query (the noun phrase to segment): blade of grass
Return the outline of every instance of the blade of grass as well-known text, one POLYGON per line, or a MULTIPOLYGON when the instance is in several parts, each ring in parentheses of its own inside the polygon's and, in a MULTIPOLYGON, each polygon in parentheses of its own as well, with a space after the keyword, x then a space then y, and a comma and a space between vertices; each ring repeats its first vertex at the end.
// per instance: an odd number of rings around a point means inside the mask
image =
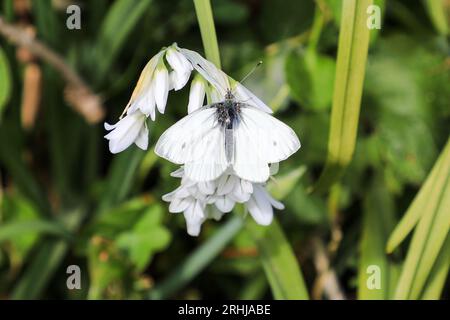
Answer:
POLYGON ((114 158, 106 182, 106 189, 103 194, 98 208, 98 212, 101 212, 113 206, 123 200, 130 191, 136 178, 138 169, 146 153, 136 147, 133 147, 128 150, 123 152, 114 158))
POLYGON ((450 212, 448 209, 450 206, 450 138, 440 157, 443 160, 437 162, 438 168, 438 173, 432 184, 429 185, 428 197, 421 200, 426 203, 422 204, 423 213, 415 229, 408 251, 407 255, 397 288, 395 298, 398 299, 418 299, 424 287, 437 258, 444 247, 444 243, 448 235, 449 230, 450 212))
POLYGON ((388 193, 382 179, 375 179, 365 199, 362 238, 360 244, 360 257, 358 275, 358 300, 365 300, 373 299, 378 300, 383 300, 391 298, 397 282, 400 269, 388 257, 385 251, 385 246, 389 235, 395 225, 395 213, 392 196, 388 193), (379 268, 381 278, 380 283, 380 288, 371 288, 367 283, 371 274, 368 273, 368 266, 375 266, 379 268))
POLYGON ((448 274, 450 266, 450 237, 448 234, 445 244, 444 244, 440 253, 429 275, 427 282, 424 287, 424 290, 421 295, 419 299, 426 300, 436 300, 440 299, 448 274))
POLYGON ((21 150, 17 150, 17 142, 11 139, 9 133, 10 131, 3 127, 0 131, 0 161, 7 170, 8 174, 12 176, 15 182, 23 194, 29 198, 36 206, 42 215, 50 215, 50 206, 46 197, 39 184, 30 170, 25 164, 20 154, 21 150))
POLYGON ((439 33, 443 35, 447 35, 449 31, 448 20, 450 13, 450 5, 444 0, 424 0, 427 11, 434 26, 439 33))
POLYGON ((183 263, 172 271, 169 276, 148 293, 148 299, 164 299, 170 297, 178 290, 182 288, 194 278, 216 257, 241 229, 243 225, 243 221, 242 217, 235 215, 210 238, 193 252, 183 263))
POLYGON ((35 233, 56 236, 64 238, 67 240, 71 239, 71 235, 65 227, 59 223, 53 221, 41 220, 32 220, 34 221, 29 221, 13 222, 0 225, 0 243, 19 235, 27 233, 35 233))
POLYGON ((301 273, 299 265, 290 245, 283 232, 278 222, 275 219, 270 226, 259 226, 251 219, 247 219, 246 228, 256 243, 260 256, 264 270, 268 279, 274 298, 283 300, 290 299, 300 299, 302 300, 309 299, 308 292, 301 273))
POLYGON ((0 122, 1 124, 2 115, 8 101, 10 97, 12 87, 10 67, 6 54, 0 46, 0 77, 1 81, 0 90, 0 122))
POLYGON ((440 173, 440 169, 444 160, 443 153, 433 167, 425 182, 421 188, 410 206, 401 220, 396 226, 389 239, 386 249, 387 253, 392 253, 403 241, 413 229, 424 213, 424 208, 433 191, 432 188, 437 178, 440 173))
POLYGON ((117 0, 111 6, 100 28, 98 39, 98 68, 96 73, 98 82, 104 78, 123 46, 128 36, 133 29, 144 15, 152 1, 150 0, 133 1, 125 0, 117 0))
POLYGON ((220 57, 218 45, 212 11, 211 4, 209 0, 194 0, 194 4, 199 25, 203 43, 205 52, 207 59, 214 63, 218 68, 221 68, 220 57))
MULTIPOLYGON (((60 240, 46 239, 41 245, 39 250, 29 266, 25 270, 22 276, 15 286, 12 291, 11 298, 19 300, 26 299, 35 299, 39 298, 43 291, 44 291, 56 270, 59 267, 69 248, 68 242, 64 240, 60 240)), ((64 226, 70 232, 75 232, 79 227, 87 212, 85 208, 81 207, 61 214, 64 226)))
POLYGON ((325 191, 340 178, 343 172, 352 159, 356 141, 359 115, 365 72, 369 44, 370 32, 366 25, 367 15, 366 11, 368 6, 372 4, 372 0, 344 0, 343 2, 337 59, 334 90, 328 146, 328 153, 326 165, 314 189, 318 192, 325 191))

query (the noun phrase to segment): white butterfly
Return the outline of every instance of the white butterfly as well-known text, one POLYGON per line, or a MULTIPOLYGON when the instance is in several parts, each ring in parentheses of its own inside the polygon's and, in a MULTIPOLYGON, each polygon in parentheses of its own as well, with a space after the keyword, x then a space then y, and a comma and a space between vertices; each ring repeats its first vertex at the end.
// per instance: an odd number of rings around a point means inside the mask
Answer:
POLYGON ((228 169, 233 170, 236 175, 243 179, 257 183, 266 182, 270 175, 269 164, 277 163, 287 158, 300 148, 300 142, 294 131, 288 126, 267 113, 251 105, 236 100, 231 90, 227 90, 224 101, 205 106, 184 117, 164 132, 157 142, 155 149, 156 154, 176 164, 184 165, 185 175, 190 179, 197 182, 214 180, 228 169))

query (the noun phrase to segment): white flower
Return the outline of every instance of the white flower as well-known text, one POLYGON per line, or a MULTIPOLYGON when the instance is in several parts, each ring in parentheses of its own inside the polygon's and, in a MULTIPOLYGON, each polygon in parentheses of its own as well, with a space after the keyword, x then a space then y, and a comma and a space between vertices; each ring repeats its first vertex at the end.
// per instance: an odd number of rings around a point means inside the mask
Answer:
POLYGON ((189 97, 188 109, 188 113, 192 113, 193 111, 197 110, 202 107, 204 102, 206 91, 207 84, 206 83, 202 77, 198 75, 197 74, 193 80, 192 79, 189 97))
POLYGON ((163 61, 163 57, 164 51, 161 51, 150 60, 145 67, 142 72, 136 86, 130 99, 123 113, 132 113, 137 110, 139 110, 154 121, 155 119, 155 107, 156 103, 155 98, 155 72, 156 68, 160 66, 163 61))
POLYGON ((242 179, 229 172, 225 173, 217 179, 212 181, 198 183, 190 180, 184 176, 184 170, 181 168, 170 175, 175 177, 182 178, 181 184, 177 189, 170 193, 163 196, 163 200, 170 203, 169 208, 169 212, 174 213, 183 213, 186 221, 188 235, 197 236, 200 232, 201 226, 206 219, 211 218, 218 220, 225 214, 232 211, 236 203, 243 203, 254 220, 261 225, 269 225, 273 219, 273 207, 281 210, 284 208, 283 204, 272 198, 263 184, 252 183, 242 179))
POLYGON ((167 61, 173 70, 170 74, 171 88, 173 88, 177 91, 184 87, 189 79, 192 70, 192 66, 188 60, 178 51, 178 47, 177 48, 176 43, 167 49, 166 57, 165 55, 167 61))
POLYGON ((156 69, 154 79, 154 91, 156 104, 159 112, 162 114, 164 113, 168 95, 169 87, 169 77, 168 72, 162 59, 161 60, 156 69))
POLYGON ((124 150, 134 143, 141 149, 146 150, 148 146, 148 130, 145 123, 146 115, 138 110, 128 114, 122 119, 114 125, 111 125, 105 122, 105 130, 111 131, 104 137, 109 140, 109 148, 112 153, 118 153, 124 150))

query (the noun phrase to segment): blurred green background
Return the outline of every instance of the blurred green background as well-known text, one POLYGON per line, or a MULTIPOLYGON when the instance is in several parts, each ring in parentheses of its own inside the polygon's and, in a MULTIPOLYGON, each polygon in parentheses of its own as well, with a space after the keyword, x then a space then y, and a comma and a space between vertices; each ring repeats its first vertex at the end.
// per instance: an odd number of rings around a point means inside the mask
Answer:
MULTIPOLYGON (((3 0, 0 6, 1 20, 42 42, 48 50, 59 54, 69 68, 82 79, 89 93, 77 91, 67 85, 67 79, 44 59, 4 36, 0 37, 0 159, 1 179, 0 240, 0 299, 39 298, 73 299, 214 298, 243 299, 279 298, 270 275, 271 249, 267 260, 251 232, 232 219, 240 213, 228 213, 220 222, 206 221, 199 238, 187 236, 183 215, 170 214, 161 196, 175 188, 180 181, 168 175, 177 167, 156 157, 151 149, 146 153, 134 147, 118 155, 109 154, 102 123, 117 121, 146 62, 164 46, 177 42, 179 46, 204 53, 193 2, 189 0, 114 0, 76 1, 81 9, 81 30, 68 30, 66 8, 73 2, 62 0, 3 0), (80 265, 82 278, 81 290, 67 290, 68 265, 80 265), (83 109, 91 93, 102 98, 97 109, 83 109)), ((381 8, 382 28, 371 33, 354 158, 342 178, 326 193, 310 193, 310 188, 319 177, 326 160, 342 6, 342 0, 212 0, 212 6, 223 70, 236 79, 241 78, 259 59, 265 62, 245 83, 249 88, 276 111, 276 116, 294 128, 303 144, 301 150, 280 165, 279 184, 270 186, 275 196, 285 202, 286 210, 276 213, 282 237, 298 263, 310 298, 392 299, 410 247, 410 236, 391 254, 386 253, 385 246, 392 231, 408 209, 446 144, 450 131, 450 48, 448 42, 448 15, 450 4, 447 0, 413 1, 400 0, 374 1, 381 8), (365 290, 367 265, 379 265, 382 271, 382 289, 365 290)), ((448 219, 442 235, 446 240, 439 252, 435 268, 425 275, 417 271, 427 282, 411 298, 448 298, 450 285, 446 281, 449 263, 448 219)), ((170 95, 166 114, 158 115, 156 123, 149 123, 152 146, 164 130, 187 113, 188 88, 170 95)), ((289 273, 289 266, 281 266, 277 273, 289 273)), ((449 187, 442 192, 443 202, 449 195, 449 187)))

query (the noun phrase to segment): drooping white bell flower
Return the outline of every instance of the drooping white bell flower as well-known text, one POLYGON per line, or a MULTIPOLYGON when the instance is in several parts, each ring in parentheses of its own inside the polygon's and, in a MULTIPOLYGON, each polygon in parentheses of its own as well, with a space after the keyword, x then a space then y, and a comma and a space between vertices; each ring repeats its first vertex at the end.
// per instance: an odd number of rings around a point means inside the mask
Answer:
POLYGON ((252 183, 242 179, 230 172, 225 173, 216 180, 205 182, 195 182, 188 179, 184 174, 182 167, 170 175, 183 179, 179 187, 172 192, 163 196, 163 200, 170 203, 168 212, 179 213, 183 212, 186 222, 188 235, 197 236, 200 232, 202 224, 209 218, 213 218, 218 220, 226 213, 231 212, 237 203, 243 204, 255 221, 261 225, 269 225, 273 219, 273 207, 280 210, 284 209, 283 204, 272 198, 266 189, 264 184, 252 183))
POLYGON ((132 113, 129 113, 116 124, 112 125, 105 123, 105 129, 112 132, 110 132, 104 137, 109 141, 109 148, 112 153, 118 153, 124 150, 134 143, 140 148, 144 150, 148 149, 148 130, 145 121, 147 116, 139 110, 137 110, 132 113))
POLYGON ((183 54, 178 51, 177 45, 173 45, 167 49, 166 58, 167 61, 171 67, 173 71, 171 71, 170 75, 170 79, 171 83, 170 87, 177 91, 184 87, 189 79, 193 68, 189 61, 185 58, 183 54))
POLYGON ((167 101, 169 89, 169 74, 164 63, 161 58, 161 60, 156 68, 154 78, 154 88, 155 100, 158 111, 162 114, 164 114, 165 109, 167 101))
POLYGON ((188 108, 188 113, 192 113, 193 111, 197 110, 203 106, 205 98, 207 85, 206 81, 200 75, 196 75, 192 81, 190 90, 188 108))

